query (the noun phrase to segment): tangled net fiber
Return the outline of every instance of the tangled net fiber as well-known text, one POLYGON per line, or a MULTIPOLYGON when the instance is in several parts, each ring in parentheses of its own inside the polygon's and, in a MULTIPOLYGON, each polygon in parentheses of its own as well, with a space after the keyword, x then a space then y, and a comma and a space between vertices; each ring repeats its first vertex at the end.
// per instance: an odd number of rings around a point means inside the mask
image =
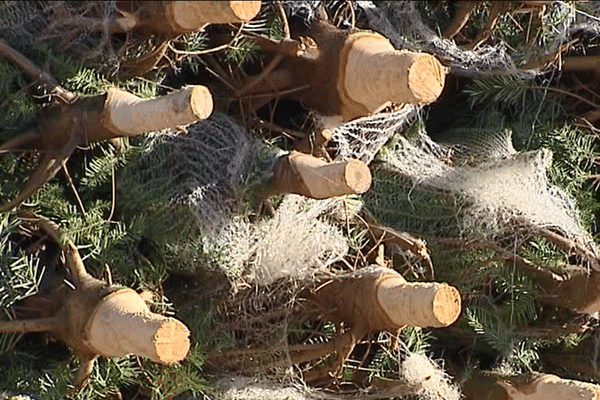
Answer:
POLYGON ((111 37, 110 22, 114 20, 117 13, 117 1, 88 1, 84 2, 62 1, 5 1, 0 10, 0 36, 12 46, 18 49, 25 49, 37 43, 44 42, 52 45, 55 54, 64 54, 88 59, 101 56, 114 59, 113 45, 111 37))
POLYGON ((462 142, 460 150, 464 158, 474 154, 470 164, 451 165, 439 154, 449 154, 422 132, 413 142, 400 135, 390 150, 381 155, 382 163, 375 168, 373 190, 365 198, 365 205, 378 219, 401 230, 422 234, 496 242, 500 245, 507 242, 513 244, 543 228, 552 228, 568 238, 580 242, 595 250, 595 246, 590 236, 582 226, 581 219, 574 202, 563 190, 548 183, 546 172, 552 161, 551 152, 545 149, 522 153, 511 151, 504 138, 507 132, 495 134, 489 132, 475 141, 472 135, 462 142))
POLYGON ((213 261, 231 278, 237 277, 265 284, 283 277, 302 278, 321 268, 325 268, 345 255, 349 246, 339 228, 319 217, 334 209, 339 200, 313 201, 294 195, 285 196, 273 217, 250 223, 243 201, 268 175, 274 160, 283 152, 276 148, 258 143, 252 138, 232 119, 222 114, 215 114, 207 120, 186 127, 187 133, 168 131, 153 133, 145 138, 143 154, 124 173, 120 180, 120 189, 128 199, 129 206, 135 207, 144 202, 159 222, 158 227, 161 232, 177 232, 176 236, 185 240, 173 245, 180 251, 191 256, 196 251, 220 255, 213 261), (172 213, 175 208, 180 213, 172 213))

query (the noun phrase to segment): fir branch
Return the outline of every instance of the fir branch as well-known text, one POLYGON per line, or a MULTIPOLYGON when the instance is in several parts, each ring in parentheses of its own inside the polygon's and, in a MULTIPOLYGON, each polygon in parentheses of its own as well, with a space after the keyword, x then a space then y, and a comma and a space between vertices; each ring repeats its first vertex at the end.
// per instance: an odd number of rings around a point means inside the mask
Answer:
POLYGON ((88 189, 96 189, 110 181, 113 174, 119 169, 123 167, 133 160, 141 151, 141 147, 137 146, 127 146, 124 151, 116 152, 113 147, 102 144, 98 146, 102 154, 93 158, 85 167, 85 173, 81 180, 81 185, 88 189))
POLYGON ((50 74, 46 73, 40 69, 27 58, 0 39, 0 55, 4 56, 12 61, 35 79, 47 86, 48 90, 64 102, 68 104, 76 98, 76 95, 61 87, 50 74))

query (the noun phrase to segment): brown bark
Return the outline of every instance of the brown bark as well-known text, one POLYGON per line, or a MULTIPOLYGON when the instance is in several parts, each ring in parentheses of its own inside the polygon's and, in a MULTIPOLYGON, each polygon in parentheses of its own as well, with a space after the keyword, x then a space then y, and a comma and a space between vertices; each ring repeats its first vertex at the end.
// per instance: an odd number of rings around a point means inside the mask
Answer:
POLYGON ((64 322, 54 317, 43 318, 32 320, 22 320, 4 321, 0 321, 0 332, 11 333, 20 333, 43 332, 53 331, 56 330, 59 324, 64 322))
POLYGON ((3 56, 11 60, 36 80, 44 84, 48 90, 66 103, 72 102, 75 98, 75 95, 59 86, 53 77, 49 74, 35 66, 32 62, 20 53, 9 46, 2 40, 0 38, 0 56, 3 56))
POLYGON ((481 2, 479 1, 458 1, 456 4, 456 12, 452 20, 449 25, 444 31, 443 36, 446 38, 451 39, 458 34, 467 23, 472 12, 481 2))
POLYGON ((596 271, 592 271, 588 272, 580 268, 572 270, 564 280, 560 281, 541 276, 535 277, 536 282, 541 286, 545 293, 542 299, 543 302, 549 304, 570 309, 580 313, 591 313, 600 311, 600 273, 596 271))
POLYGON ((562 60, 562 66, 563 70, 571 72, 572 71, 587 71, 594 72, 599 75, 600 71, 600 55, 586 55, 584 56, 574 56, 564 57, 562 60))

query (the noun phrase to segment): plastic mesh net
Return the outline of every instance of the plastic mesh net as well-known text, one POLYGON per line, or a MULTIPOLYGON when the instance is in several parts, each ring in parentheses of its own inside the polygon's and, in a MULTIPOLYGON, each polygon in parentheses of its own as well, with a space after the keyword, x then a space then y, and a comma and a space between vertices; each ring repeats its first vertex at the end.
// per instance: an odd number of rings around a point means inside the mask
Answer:
MULTIPOLYGON (((165 202, 169 204, 185 204, 191 206, 191 210, 197 218, 200 229, 206 234, 226 222, 234 209, 239 205, 240 191, 248 176, 254 159, 255 145, 253 139, 237 124, 230 118, 221 114, 215 114, 207 120, 186 126, 187 133, 169 130, 147 134, 143 144, 144 151, 134 164, 127 168, 120 180, 121 191, 136 204, 165 202)), ((181 221, 184 226, 197 223, 193 220, 181 221)))
MULTIPOLYGON (((590 236, 581 226, 579 214, 573 201, 560 189, 549 184, 545 173, 552 161, 551 152, 544 150, 515 154, 507 148, 502 152, 503 141, 488 142, 489 148, 483 145, 474 146, 474 151, 489 157, 472 158, 472 164, 452 165, 420 144, 428 141, 422 139, 412 142, 400 136, 392 149, 382 155, 383 164, 375 168, 373 191, 365 197, 365 205, 378 219, 401 230, 448 237, 489 240, 502 244, 509 238, 512 244, 524 233, 532 233, 543 227, 553 228, 566 237, 585 244, 591 248, 595 247, 590 236), (488 150, 482 153, 481 148, 488 150)), ((468 155, 468 148, 463 142, 463 155, 468 155)))
POLYGON ((421 107, 412 105, 405 105, 402 109, 393 112, 381 113, 375 115, 354 120, 339 126, 332 133, 332 146, 337 160, 343 160, 351 158, 358 159, 368 164, 372 161, 381 147, 396 133, 407 127, 409 123, 414 121, 418 116, 421 107))
POLYGON ((61 54, 66 54, 89 58, 101 55, 105 56, 111 54, 111 41, 110 22, 114 20, 116 13, 116 1, 89 1, 85 2, 69 1, 6 1, 0 8, 0 36, 12 46, 22 49, 42 41, 55 43, 54 51, 61 54))
POLYGON ((250 223, 244 205, 244 198, 251 199, 253 188, 267 176, 274 159, 283 152, 277 148, 260 144, 243 131, 240 125, 225 115, 215 114, 207 120, 187 126, 187 133, 168 131, 150 134, 145 138, 144 152, 135 163, 127 168, 120 180, 119 189, 133 206, 141 204, 152 211, 159 222, 153 225, 163 232, 177 231, 177 236, 191 241, 187 244, 180 242, 177 246, 178 251, 192 256, 193 250, 223 255, 216 267, 222 268, 231 279, 243 278, 262 283, 268 283, 285 276, 300 278, 336 261, 346 254, 348 244, 339 228, 319 218, 333 209, 339 200, 316 201, 293 195, 285 196, 272 218, 250 223))
MULTIPOLYGON (((396 47, 413 49, 417 47, 436 55, 455 73, 472 76, 491 74, 511 74, 526 78, 533 76, 537 72, 520 70, 516 66, 517 62, 507 47, 502 43, 493 46, 485 45, 472 51, 463 49, 456 45, 453 41, 442 38, 435 31, 425 24, 418 9, 418 2, 408 1, 389 1, 383 2, 376 7, 371 1, 357 1, 357 5, 364 11, 371 28, 386 35, 396 47), (416 38, 416 44, 406 38, 416 38)), ((597 21, 591 22, 571 5, 561 2, 553 2, 544 16, 548 32, 544 35, 549 42, 542 44, 546 54, 551 54, 567 41, 570 35, 578 30, 595 26, 597 21)), ((535 57, 540 56, 530 51, 518 60, 520 64, 530 61, 527 56, 535 57)))
POLYGON ((459 400, 461 396, 460 390, 456 385, 452 383, 450 378, 443 369, 432 360, 423 354, 411 353, 401 362, 400 373, 401 377, 417 388, 416 393, 417 397, 421 400, 459 400))

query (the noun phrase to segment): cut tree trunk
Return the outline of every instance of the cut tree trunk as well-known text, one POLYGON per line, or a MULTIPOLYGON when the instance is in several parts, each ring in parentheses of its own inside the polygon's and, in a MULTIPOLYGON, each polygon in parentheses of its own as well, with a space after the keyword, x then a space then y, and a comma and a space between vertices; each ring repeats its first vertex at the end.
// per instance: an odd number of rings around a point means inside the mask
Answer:
MULTIPOLYGON (((150 100, 145 100, 122 90, 113 88, 108 91, 101 117, 102 126, 108 128, 114 135, 123 136, 131 136, 189 124, 209 117, 213 109, 213 103, 211 94, 205 86, 191 86, 164 96, 150 100)), ((96 137, 91 141, 98 141, 96 137)))
POLYGON ((353 274, 315 283, 315 289, 307 291, 300 296, 310 301, 316 307, 309 314, 318 315, 320 319, 334 322, 337 326, 337 336, 327 343, 288 346, 280 352, 288 354, 284 359, 280 357, 274 361, 272 348, 252 348, 248 347, 212 352, 207 357, 207 364, 217 367, 225 365, 229 368, 257 371, 268 371, 273 368, 295 364, 301 364, 333 355, 332 359, 311 368, 302 374, 305 381, 314 383, 330 379, 337 376, 344 362, 350 355, 358 342, 368 334, 383 331, 396 333, 405 325, 425 327, 445 327, 455 322, 459 316, 461 309, 461 300, 459 292, 455 288, 443 283, 409 283, 398 273, 392 269, 379 267, 368 267, 357 271, 353 274))
POLYGON ((492 374, 478 374, 464 385, 463 393, 466 400, 565 400, 569 399, 586 400, 600 400, 600 386, 595 384, 573 380, 563 379, 557 376, 548 374, 539 374, 532 376, 513 378, 509 380, 493 376, 492 374))
MULTIPOLYGON (((307 35, 318 50, 295 57, 282 52, 279 56, 284 56, 282 66, 264 77, 266 85, 255 85, 256 77, 249 78, 248 85, 254 86, 251 93, 266 92, 270 91, 276 97, 280 91, 291 89, 286 96, 299 101, 327 116, 337 116, 346 121, 376 113, 391 103, 427 104, 437 99, 443 89, 445 77, 445 69, 436 58, 428 54, 396 50, 387 38, 377 33, 362 32, 353 34, 336 28, 326 20, 326 16, 320 15, 306 32, 301 32, 298 41, 307 35), (304 86, 308 89, 296 90, 304 86)), ((273 49, 265 47, 266 52, 273 49)))
POLYGON ((360 194, 365 192, 370 188, 372 180, 371 173, 367 165, 358 160, 352 160, 328 163, 311 155, 294 151, 289 154, 279 158, 273 169, 273 173, 267 184, 267 195, 293 193, 316 199, 322 199, 351 194, 360 194))
POLYGON ((33 145, 42 154, 38 167, 29 178, 20 194, 14 199, 0 208, 0 211, 8 211, 19 205, 57 173, 77 146, 125 136, 132 136, 188 124, 208 118, 213 108, 212 96, 205 86, 191 86, 164 96, 149 100, 142 99, 120 89, 112 88, 104 95, 79 98, 69 104, 60 104, 45 111, 39 118, 37 126, 33 131, 4 143, 0 148, 0 153, 23 150, 23 146, 33 145))
POLYGON ((409 283, 398 273, 392 269, 380 267, 366 267, 348 276, 341 277, 325 282, 318 282, 315 290, 305 296, 313 301, 319 311, 320 318, 336 323, 339 334, 329 343, 303 351, 299 350, 290 355, 293 363, 304 362, 309 357, 315 358, 330 353, 332 344, 336 354, 335 361, 322 368, 315 369, 311 375, 304 375, 307 380, 319 380, 329 376, 337 376, 345 360, 349 357, 357 343, 368 333, 383 331, 396 333, 406 325, 425 327, 446 327, 457 320, 461 311, 461 298, 457 289, 444 283, 409 283), (341 333, 342 322, 347 331, 341 333))
POLYGON ((398 273, 392 269, 380 267, 367 267, 352 275, 321 284, 311 296, 322 312, 325 318, 337 323, 342 323, 365 334, 370 332, 385 331, 395 332, 406 325, 425 327, 447 327, 457 320, 461 311, 461 298, 457 289, 444 283, 426 282, 408 282, 398 273))
MULTIPOLYGON (((57 310, 53 316, 39 319, 0 322, 0 332, 49 332, 67 344, 80 359, 80 372, 75 384, 77 390, 82 386, 91 372, 91 365, 97 356, 113 357, 131 354, 151 359, 156 362, 169 365, 184 360, 190 348, 189 330, 183 323, 172 317, 165 317, 151 312, 140 295, 131 289, 101 281, 89 275, 75 246, 71 241, 67 239, 66 244, 61 245, 75 289, 63 283, 52 291, 46 302, 47 310, 40 310, 40 314, 47 314, 48 310, 57 310)), ((55 240, 59 239, 57 226, 48 220, 38 217, 39 224, 55 240)))
POLYGON ((175 37, 185 33, 195 32, 201 30, 208 24, 221 24, 245 22, 249 21, 259 13, 261 6, 261 1, 118 1, 117 6, 122 16, 117 18, 115 28, 122 32, 126 32, 134 30, 145 29, 151 32, 163 34, 167 37, 175 37))
POLYGON ((128 288, 122 288, 103 298, 91 315, 86 326, 86 330, 90 345, 98 354, 107 357, 115 357, 132 354, 147 358, 155 362, 163 364, 172 364, 184 359, 188 352, 190 345, 188 329, 178 320, 150 312, 145 302, 139 294, 128 288))
POLYGON ((397 104, 427 104, 436 100, 444 87, 445 73, 444 67, 434 56, 424 53, 418 53, 402 50, 396 50, 387 38, 379 34, 365 32, 350 35, 345 41, 340 56, 340 67, 337 82, 337 88, 341 101, 341 114, 344 121, 375 113, 392 103, 397 104))

